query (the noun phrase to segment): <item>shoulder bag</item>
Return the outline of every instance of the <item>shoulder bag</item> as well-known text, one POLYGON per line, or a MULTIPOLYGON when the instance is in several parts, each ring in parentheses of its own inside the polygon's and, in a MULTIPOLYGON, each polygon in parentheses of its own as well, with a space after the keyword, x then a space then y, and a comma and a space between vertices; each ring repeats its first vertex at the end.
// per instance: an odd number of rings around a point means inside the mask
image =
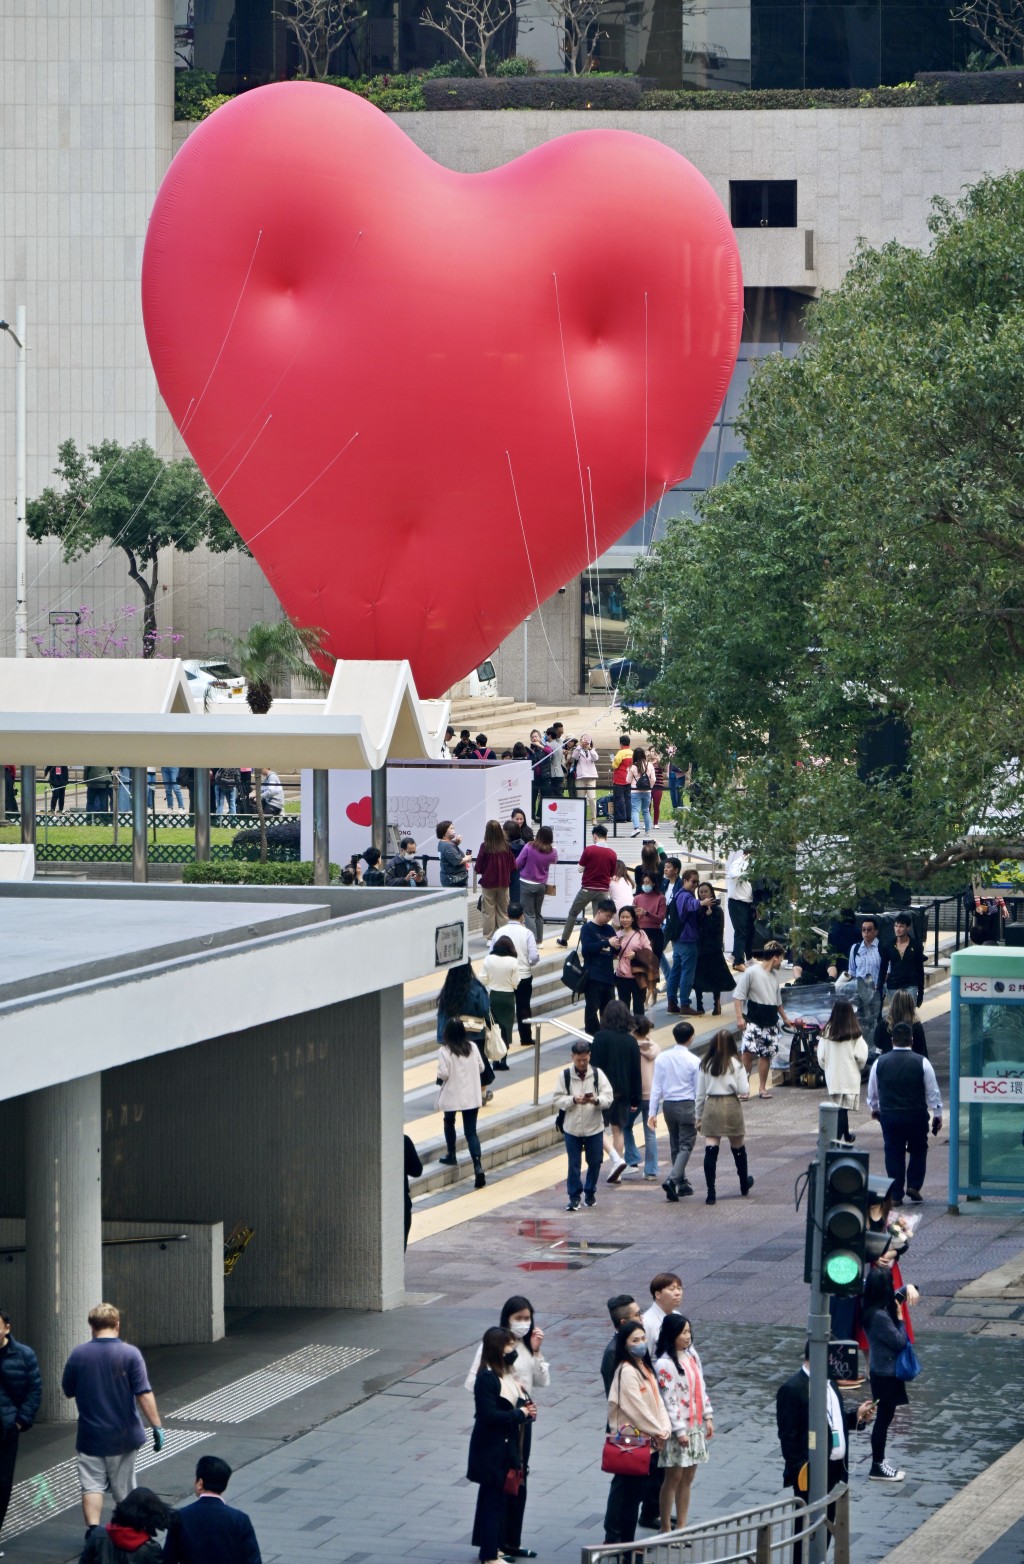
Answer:
MULTIPOLYGON (((555 1128, 558 1133, 564 1133, 565 1116, 566 1110, 561 1108, 557 1113, 555 1119, 555 1128)), ((564 1091, 567 1096, 569 1092, 569 1078, 570 1070, 567 1066, 563 1072, 564 1091)))
POLYGON ((509 1464, 503 1486, 503 1491, 507 1496, 518 1497, 525 1483, 523 1451, 524 1441, 524 1426, 520 1426, 516 1440, 510 1441, 508 1454, 509 1464))
POLYGON ((894 1376, 901 1381, 910 1381, 916 1378, 920 1372, 920 1363, 909 1339, 897 1356, 894 1367, 894 1376))
POLYGON ((489 1011, 484 1026, 484 1056, 492 1064, 505 1059, 508 1049, 500 1030, 494 1021, 493 1017, 489 1011))
POLYGON ((580 952, 581 934, 576 947, 567 954, 564 960, 561 975, 561 981, 570 991, 575 999, 583 993, 585 986, 585 968, 580 952))

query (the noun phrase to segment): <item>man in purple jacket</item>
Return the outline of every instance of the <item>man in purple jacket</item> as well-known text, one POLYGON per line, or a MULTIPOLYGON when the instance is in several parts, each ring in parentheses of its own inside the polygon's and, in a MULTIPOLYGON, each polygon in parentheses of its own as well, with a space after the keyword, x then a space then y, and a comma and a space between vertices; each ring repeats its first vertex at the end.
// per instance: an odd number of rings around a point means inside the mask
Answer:
POLYGON ((680 876, 673 898, 668 903, 666 922, 666 935, 673 941, 673 958, 667 986, 668 1013, 690 1015, 696 1013, 689 1003, 697 964, 699 903, 695 894, 700 872, 692 868, 680 876))

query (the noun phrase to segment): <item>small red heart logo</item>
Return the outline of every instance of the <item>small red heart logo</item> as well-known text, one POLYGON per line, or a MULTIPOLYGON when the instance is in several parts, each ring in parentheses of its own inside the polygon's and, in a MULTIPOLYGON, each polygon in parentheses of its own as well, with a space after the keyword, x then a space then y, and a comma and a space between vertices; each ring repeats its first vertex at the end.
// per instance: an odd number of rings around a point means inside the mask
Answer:
POLYGON ((553 801, 548 804, 549 811, 557 811, 557 803, 553 801))
POLYGON ((726 391, 737 353, 743 296, 737 244, 727 216, 709 182, 678 153, 645 135, 597 128, 557 137, 501 168, 463 175, 437 165, 386 115, 355 94, 313 82, 285 82, 242 93, 192 130, 163 180, 147 229, 142 284, 145 327, 159 388, 191 453, 294 623, 323 628, 328 650, 339 658, 409 659, 421 695, 437 696, 484 659, 532 610, 589 565, 689 473, 726 391), (494 590, 495 549, 508 564, 494 590))
POLYGON ((348 819, 358 826, 370 827, 372 823, 372 804, 370 796, 366 796, 347 805, 346 812, 348 819))

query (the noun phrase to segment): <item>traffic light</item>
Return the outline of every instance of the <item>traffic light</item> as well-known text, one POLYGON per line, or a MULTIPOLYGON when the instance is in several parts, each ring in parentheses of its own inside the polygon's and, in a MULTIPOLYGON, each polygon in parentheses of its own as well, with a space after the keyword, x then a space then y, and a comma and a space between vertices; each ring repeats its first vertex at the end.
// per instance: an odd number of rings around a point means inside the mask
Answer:
POLYGON ((868 1181, 869 1159, 867 1152, 847 1149, 829 1149, 825 1155, 824 1178, 825 1184, 822 1238, 821 1288, 824 1293, 842 1296, 859 1295, 862 1289, 866 1250, 869 1197, 868 1181))

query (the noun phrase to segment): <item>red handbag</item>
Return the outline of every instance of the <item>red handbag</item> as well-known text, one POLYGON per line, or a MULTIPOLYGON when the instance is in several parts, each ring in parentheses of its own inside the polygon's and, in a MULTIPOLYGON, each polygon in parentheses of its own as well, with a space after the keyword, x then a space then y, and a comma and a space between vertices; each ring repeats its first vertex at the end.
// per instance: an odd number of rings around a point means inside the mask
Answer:
POLYGON ((634 1429, 622 1428, 615 1434, 606 1436, 603 1450, 601 1467, 602 1471, 618 1475, 641 1477, 649 1473, 652 1444, 651 1438, 634 1429))
POLYGON ((522 1467, 513 1466, 508 1469, 503 1486, 503 1491, 506 1495, 517 1497, 520 1493, 524 1484, 524 1472, 522 1467))

